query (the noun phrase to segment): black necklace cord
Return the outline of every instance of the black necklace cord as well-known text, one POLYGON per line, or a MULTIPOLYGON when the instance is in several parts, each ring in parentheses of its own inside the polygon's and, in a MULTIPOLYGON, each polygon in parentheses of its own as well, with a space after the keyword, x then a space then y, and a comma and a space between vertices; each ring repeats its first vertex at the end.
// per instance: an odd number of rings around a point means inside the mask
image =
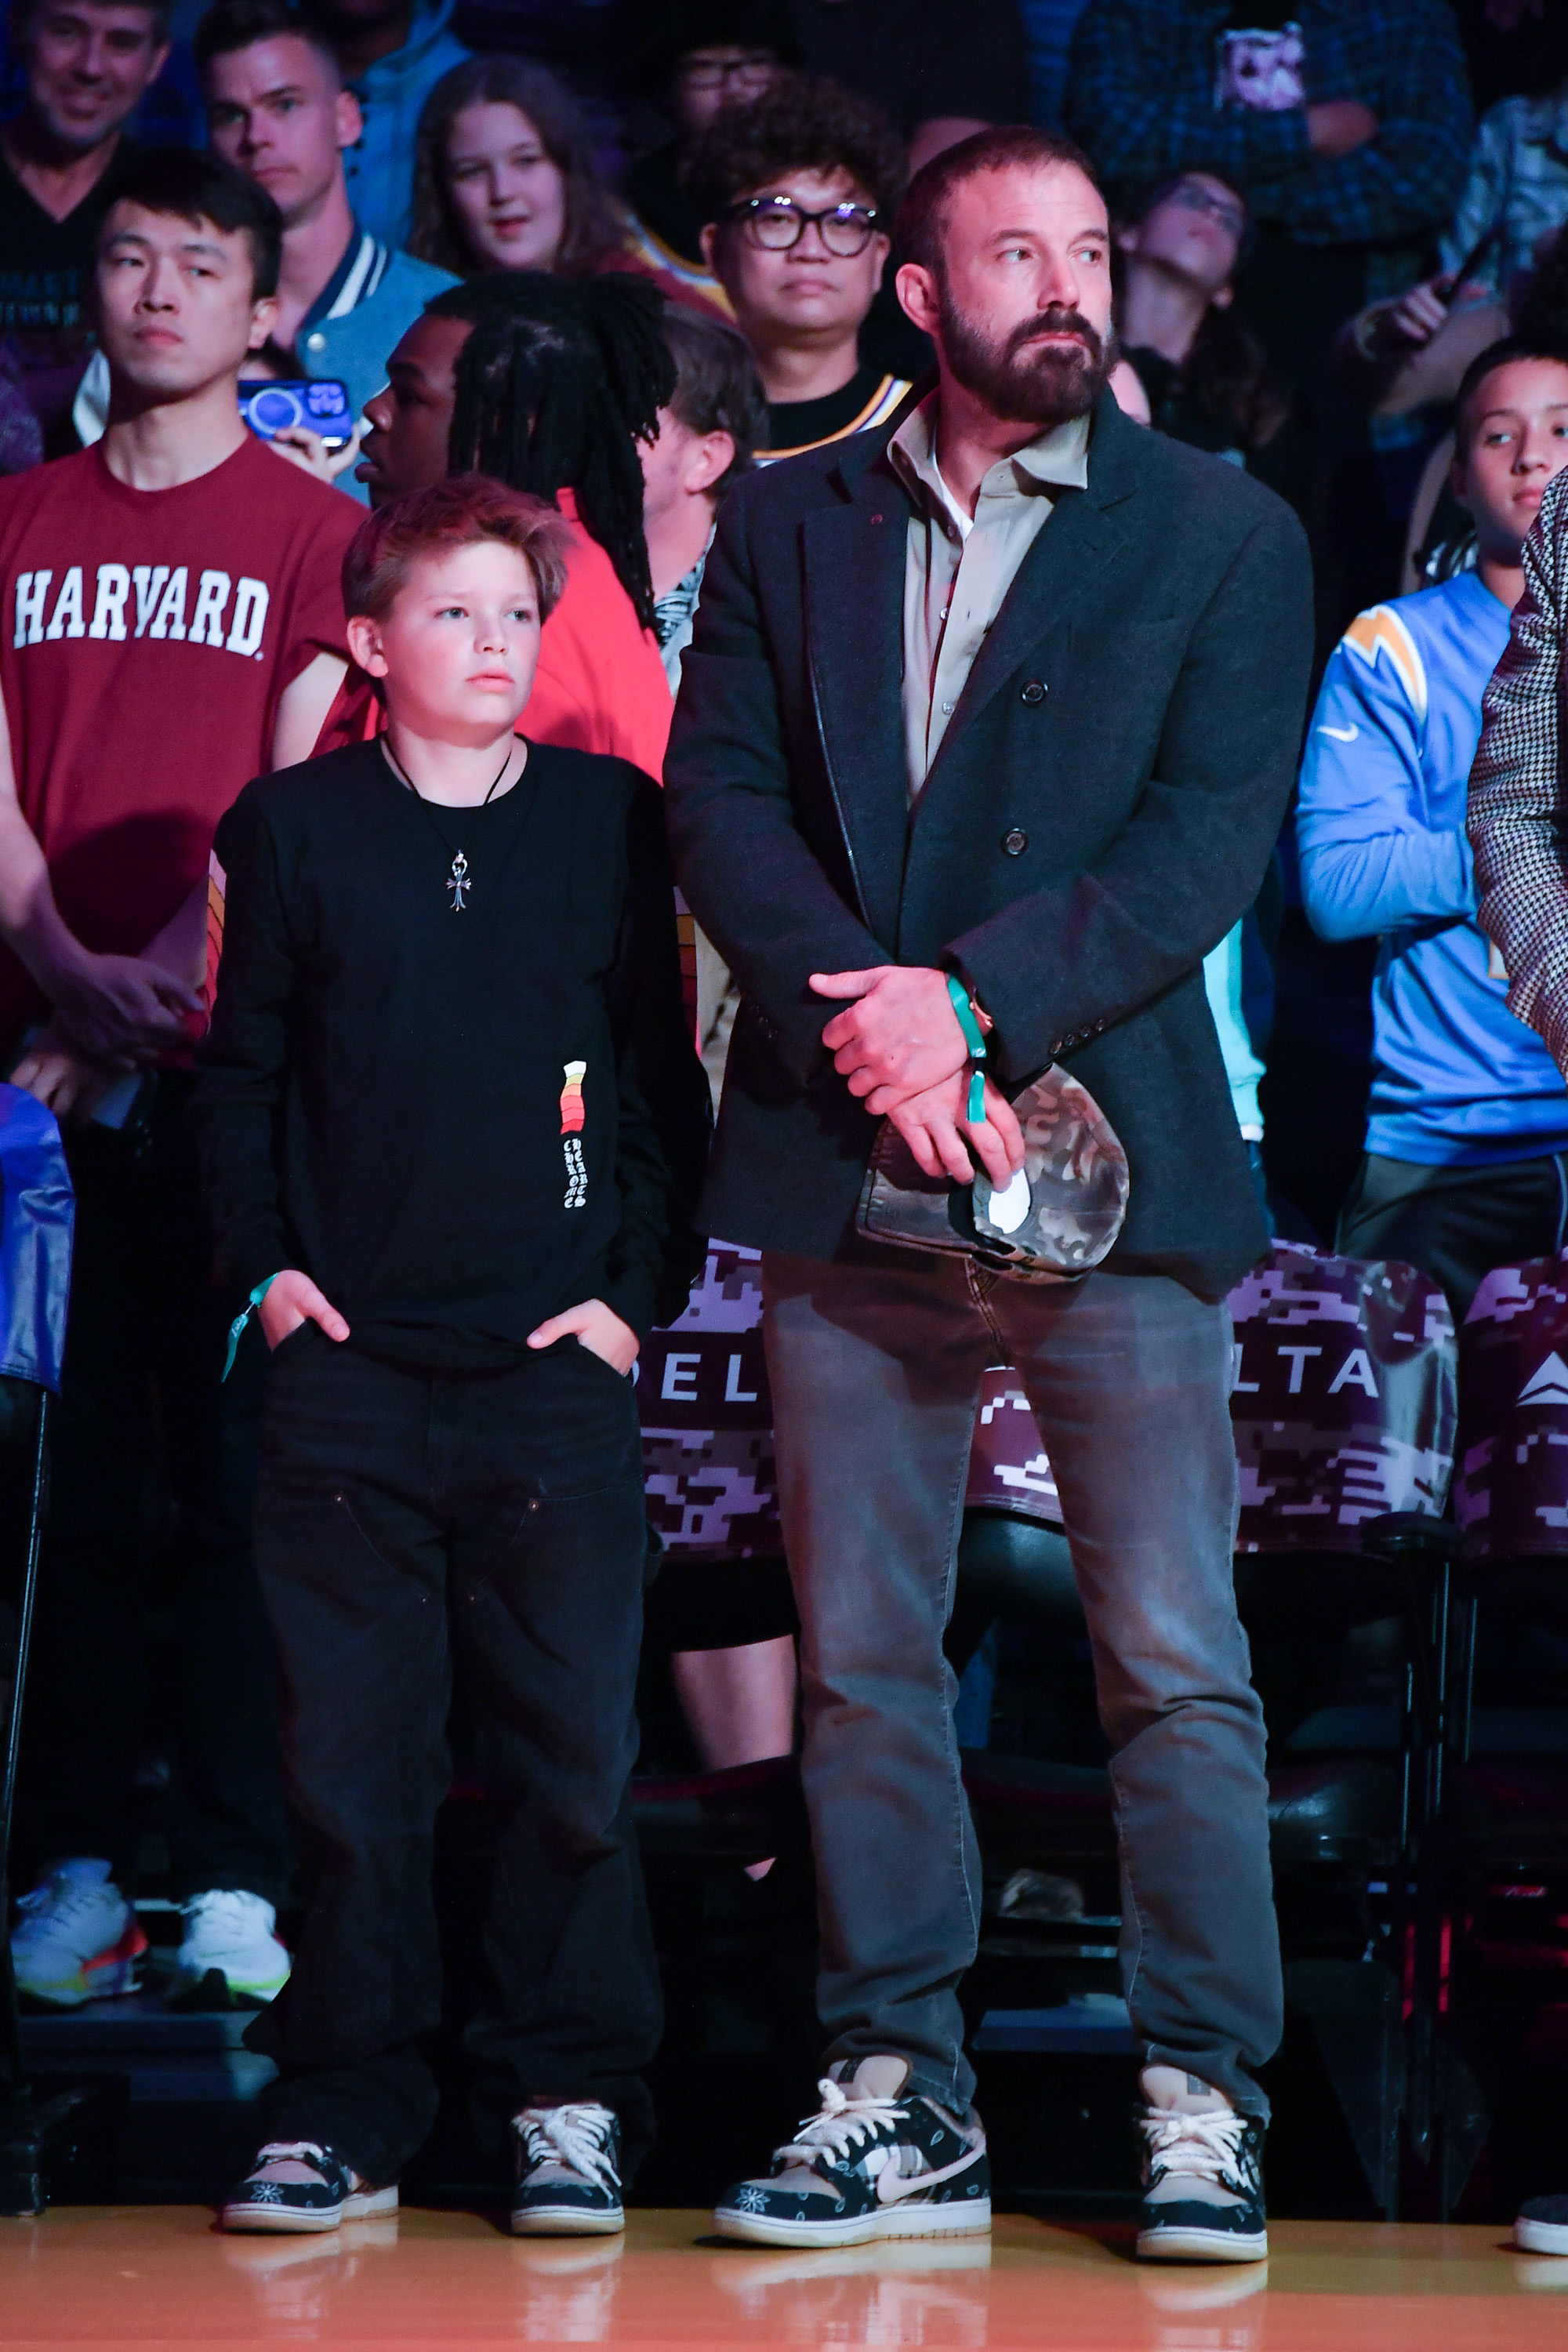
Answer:
MULTIPOLYGON (((431 804, 406 772, 391 746, 389 736, 384 735, 379 739, 383 753, 396 776, 422 804, 427 807, 431 804)), ((518 740, 515 734, 510 740, 502 766, 479 806, 489 804, 506 774, 518 740)))

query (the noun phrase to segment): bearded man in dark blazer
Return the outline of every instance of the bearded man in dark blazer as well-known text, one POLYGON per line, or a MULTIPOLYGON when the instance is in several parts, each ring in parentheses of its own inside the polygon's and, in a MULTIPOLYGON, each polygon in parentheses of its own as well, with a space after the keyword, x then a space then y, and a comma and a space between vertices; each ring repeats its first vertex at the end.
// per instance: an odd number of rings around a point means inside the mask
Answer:
POLYGON ((784 1528, 802 1624, 804 1768, 821 1899, 820 2014, 829 2041, 820 2113, 718 2209, 725 2233, 782 2246, 975 2232, 989 2226, 989 2176, 955 1989, 976 1949, 982 1874, 959 1772, 943 1643, 978 1388, 988 1363, 1016 1367, 1053 1466, 1093 1649, 1121 1852, 1123 1983, 1141 2046, 1145 2189, 1140 2251, 1167 2259, 1257 2261, 1268 2248, 1259 2160, 1268 2105, 1254 2072, 1278 2044, 1282 1998, 1268 1850, 1263 1727, 1232 1590, 1237 1485, 1228 1414, 1233 1347, 1225 1294, 1267 1246, 1200 969, 1255 896, 1286 808, 1304 713, 1311 642, 1310 568, 1289 509, 1239 471, 1125 421, 1105 388, 1113 360, 1107 215, 1088 163, 1063 142, 1024 128, 979 132, 916 175, 897 223, 900 300, 939 352, 937 386, 890 426, 801 456, 742 486, 720 518, 666 770, 680 886, 742 987, 706 1203, 709 1229, 761 1249, 784 1528), (1055 1061, 1088 1087, 1122 1140, 1131 1180, 1125 1225, 1100 1268, 1053 1285, 865 1238, 856 1211, 879 1122, 890 1118, 928 1175, 1006 1183, 1024 1154, 1009 1098, 1055 1061), (970 1026, 986 1035, 985 1118, 970 1121, 970 1026))

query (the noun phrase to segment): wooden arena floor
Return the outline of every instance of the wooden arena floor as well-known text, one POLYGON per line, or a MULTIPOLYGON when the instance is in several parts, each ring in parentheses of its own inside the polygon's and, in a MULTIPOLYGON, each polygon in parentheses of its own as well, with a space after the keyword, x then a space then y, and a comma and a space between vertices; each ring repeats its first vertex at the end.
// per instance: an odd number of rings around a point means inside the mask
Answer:
POLYGON ((1568 2344, 1568 2262, 1516 2256, 1500 2229, 1276 2223, 1265 2269, 1164 2270, 1133 2264, 1127 2233, 1002 2218, 992 2242, 895 2245, 798 2256, 724 2246, 705 2237, 706 2215, 680 2212, 635 2214, 625 2242, 512 2241, 485 2218, 411 2211, 394 2221, 348 2225, 336 2239, 223 2239, 200 2208, 58 2209, 39 2221, 0 2221, 0 2343, 10 2352, 39 2347, 204 2347, 302 2345, 379 2352, 427 2352, 427 2347, 615 2346, 649 2352, 752 2352, 752 2347, 920 2348, 927 2352, 1562 2352, 1568 2344))

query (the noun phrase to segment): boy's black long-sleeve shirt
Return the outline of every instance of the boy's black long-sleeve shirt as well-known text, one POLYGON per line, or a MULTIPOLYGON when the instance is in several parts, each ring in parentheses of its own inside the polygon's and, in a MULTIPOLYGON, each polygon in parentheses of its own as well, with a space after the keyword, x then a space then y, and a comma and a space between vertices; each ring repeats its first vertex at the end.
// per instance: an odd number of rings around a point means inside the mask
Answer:
POLYGON ((679 1312, 702 1253, 691 1225, 708 1143, 708 1093, 681 1003, 671 874, 659 788, 626 761, 531 743, 522 779, 486 808, 454 810, 420 800, 397 780, 376 745, 360 745, 251 782, 217 828, 216 855, 226 877, 225 935, 211 1030, 200 1051, 193 1111, 222 1272, 245 1290, 288 1265, 304 1269, 348 1319, 353 1342, 387 1356, 474 1369, 513 1360, 541 1320, 596 1295, 641 1335, 679 1312), (458 851, 465 860, 462 911, 454 909, 451 874, 458 851))

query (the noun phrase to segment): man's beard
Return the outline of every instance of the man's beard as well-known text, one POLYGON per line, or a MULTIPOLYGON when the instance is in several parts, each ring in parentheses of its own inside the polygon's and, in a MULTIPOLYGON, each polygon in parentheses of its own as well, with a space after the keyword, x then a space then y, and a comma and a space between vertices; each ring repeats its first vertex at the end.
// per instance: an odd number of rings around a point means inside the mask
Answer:
POLYGON ((953 378, 1001 418, 1051 428, 1090 412, 1105 388, 1119 357, 1114 333, 1102 339, 1080 312, 1060 306, 1050 307, 1020 322, 1001 344, 994 341, 956 307, 945 284, 940 289, 940 332, 943 355, 953 378), (1046 346, 1040 337, 1070 333, 1082 339, 1079 347, 1046 346))

